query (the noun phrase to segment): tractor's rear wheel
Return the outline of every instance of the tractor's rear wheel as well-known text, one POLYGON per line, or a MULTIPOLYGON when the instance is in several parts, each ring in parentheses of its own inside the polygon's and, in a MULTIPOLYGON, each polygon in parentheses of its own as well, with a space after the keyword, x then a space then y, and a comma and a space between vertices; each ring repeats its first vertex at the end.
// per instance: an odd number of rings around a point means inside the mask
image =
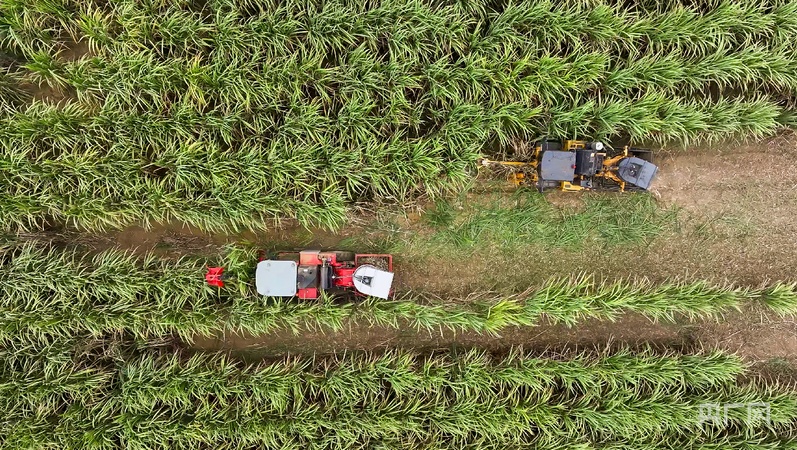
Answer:
POLYGON ((546 139, 539 142, 542 151, 562 151, 562 144, 560 141, 548 139, 546 139))
POLYGON ((336 259, 339 262, 345 262, 349 261, 353 262, 355 259, 355 254, 354 252, 344 251, 335 251, 336 259))

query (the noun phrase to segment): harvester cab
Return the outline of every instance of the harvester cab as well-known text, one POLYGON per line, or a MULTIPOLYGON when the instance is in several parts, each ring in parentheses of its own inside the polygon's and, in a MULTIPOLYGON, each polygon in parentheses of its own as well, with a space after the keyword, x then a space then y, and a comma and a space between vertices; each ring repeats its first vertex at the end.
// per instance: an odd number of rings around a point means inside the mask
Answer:
POLYGON ((567 140, 563 142, 544 140, 535 143, 533 153, 524 161, 496 161, 485 159, 481 161, 482 166, 508 170, 508 180, 515 185, 535 187, 542 191, 547 188, 557 188, 564 191, 599 190, 642 191, 649 188, 658 170, 653 162, 651 150, 626 146, 620 151, 610 152, 601 141, 589 141, 567 140))
MULTIPOLYGON (((351 295, 368 296, 386 299, 392 294, 393 271, 392 255, 384 254, 355 254, 351 252, 335 251, 306 250, 297 252, 283 252, 270 259, 261 258, 255 269, 255 283, 258 294, 266 296, 285 297, 297 297, 301 299, 316 299, 324 292, 338 297, 351 295)), ((220 273, 218 268, 209 268, 205 278, 210 285, 218 286, 211 282, 214 273, 220 273)))

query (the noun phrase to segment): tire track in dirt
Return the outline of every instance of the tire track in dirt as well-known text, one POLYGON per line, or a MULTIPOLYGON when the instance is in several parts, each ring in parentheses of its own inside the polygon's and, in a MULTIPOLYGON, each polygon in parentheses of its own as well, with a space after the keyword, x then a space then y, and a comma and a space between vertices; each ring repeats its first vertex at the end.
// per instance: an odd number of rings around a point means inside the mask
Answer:
POLYGON ((409 327, 397 329, 393 328, 352 324, 344 330, 301 330, 297 333, 286 330, 259 336, 248 336, 233 334, 220 335, 214 338, 197 337, 188 345, 193 349, 206 351, 229 350, 246 359, 257 359, 283 356, 287 354, 325 354, 346 351, 379 351, 395 348, 429 351, 454 348, 479 348, 498 353, 506 352, 511 347, 521 346, 525 349, 539 353, 544 353, 549 350, 560 351, 597 348, 613 345, 640 347, 648 345, 664 348, 678 348, 691 346, 690 336, 683 333, 683 328, 679 324, 667 323, 655 323, 640 315, 628 314, 619 318, 617 322, 586 320, 575 327, 542 323, 532 327, 508 327, 496 335, 481 334, 474 332, 456 332, 449 330, 417 330, 409 327))

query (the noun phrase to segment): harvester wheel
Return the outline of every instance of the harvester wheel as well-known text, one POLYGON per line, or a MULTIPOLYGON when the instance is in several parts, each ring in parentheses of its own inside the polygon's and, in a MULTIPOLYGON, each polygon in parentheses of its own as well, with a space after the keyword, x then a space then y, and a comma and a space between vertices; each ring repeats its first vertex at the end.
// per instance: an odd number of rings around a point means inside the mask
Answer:
POLYGON ((647 162, 653 162, 653 152, 648 149, 642 149, 632 148, 628 150, 632 157, 639 158, 647 162))

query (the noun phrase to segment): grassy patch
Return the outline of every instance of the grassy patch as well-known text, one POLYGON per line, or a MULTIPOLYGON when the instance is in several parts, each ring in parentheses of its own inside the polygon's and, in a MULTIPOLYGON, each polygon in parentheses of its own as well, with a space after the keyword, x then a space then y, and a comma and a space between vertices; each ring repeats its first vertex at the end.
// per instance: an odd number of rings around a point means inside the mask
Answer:
POLYGON ((592 195, 583 197, 583 208, 576 210, 572 208, 557 208, 540 195, 521 191, 512 197, 513 205, 504 208, 499 198, 493 206, 477 206, 469 208, 459 214, 454 214, 453 209, 449 209, 448 224, 440 220, 444 217, 439 206, 432 212, 433 222, 444 224, 438 227, 432 239, 444 245, 452 245, 458 248, 475 248, 486 245, 507 248, 515 248, 531 244, 579 249, 587 245, 619 245, 643 243, 655 237, 674 221, 675 215, 674 210, 662 210, 649 195, 613 196, 592 195))
POLYGON ((418 223, 400 227, 397 215, 390 215, 377 219, 368 235, 351 238, 347 243, 377 250, 408 254, 422 254, 432 252, 472 253, 496 250, 509 251, 532 247, 579 251, 589 248, 600 248, 624 245, 645 245, 665 231, 676 229, 677 215, 676 208, 661 208, 650 195, 585 195, 572 198, 579 203, 575 206, 556 206, 546 197, 530 191, 519 191, 513 194, 493 193, 475 201, 438 202, 423 213, 418 223))
POLYGON ((566 276, 580 272, 595 273, 598 264, 603 273, 610 273, 613 277, 644 274, 626 267, 626 260, 635 253, 644 252, 660 237, 679 233, 679 214, 676 208, 663 208, 650 195, 582 194, 568 196, 555 193, 545 196, 529 191, 509 192, 492 190, 476 196, 471 195, 451 202, 438 202, 429 206, 419 218, 408 218, 401 213, 383 213, 359 232, 341 242, 341 246, 360 251, 392 253, 400 270, 399 281, 417 289, 448 295, 465 295, 469 292, 488 289, 508 293, 525 289, 529 284, 542 283, 552 276, 566 276))

